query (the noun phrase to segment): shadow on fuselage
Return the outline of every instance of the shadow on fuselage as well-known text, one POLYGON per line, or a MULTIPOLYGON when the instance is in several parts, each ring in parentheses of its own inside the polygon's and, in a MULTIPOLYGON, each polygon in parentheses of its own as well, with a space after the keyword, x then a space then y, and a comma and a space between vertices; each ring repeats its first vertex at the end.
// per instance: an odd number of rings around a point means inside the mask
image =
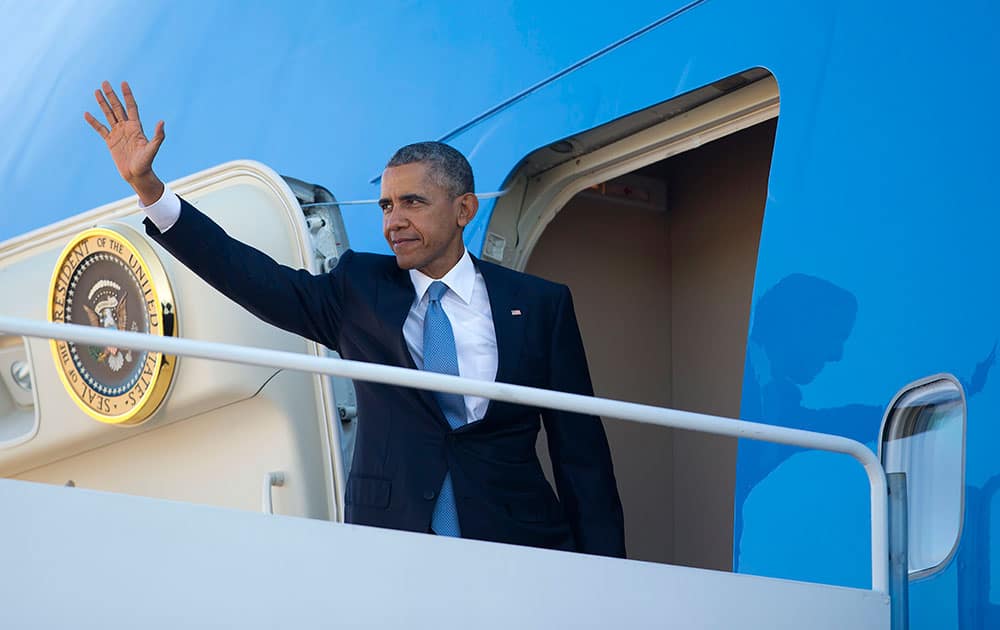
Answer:
MULTIPOLYGON (((766 291, 757 303, 749 340, 743 380, 742 417, 747 420, 841 435, 863 442, 874 442, 883 411, 877 406, 856 404, 824 409, 811 409, 803 406, 801 388, 814 380, 828 364, 841 360, 845 343, 853 330, 858 310, 858 301, 852 293, 823 279, 803 274, 794 274, 784 278, 766 291)), ((805 454, 802 450, 778 444, 740 440, 736 475, 734 539, 734 570, 783 577, 816 579, 808 567, 771 562, 765 549, 771 546, 772 534, 780 534, 771 523, 780 506, 773 503, 801 495, 804 481, 798 477, 804 471, 811 471, 817 463, 810 458, 793 460, 794 476, 788 477, 778 470, 797 454, 805 454), (755 528, 744 527, 748 522, 755 528)), ((839 573, 823 577, 833 583, 852 583, 855 576, 839 573)), ((811 537, 795 528, 784 537, 803 535, 802 548, 810 547, 811 537)), ((793 513, 795 518, 806 516, 816 508, 803 501, 801 511, 793 513)))
MULTIPOLYGON (((867 498, 851 484, 864 483, 862 471, 844 456, 749 440, 739 441, 735 492, 734 571, 860 587, 869 586, 867 552, 870 533, 859 515, 868 514, 867 498)), ((823 279, 795 273, 774 284, 758 301, 750 334, 743 381, 742 414, 743 419, 843 436, 863 443, 876 450, 884 408, 876 405, 852 404, 821 409, 804 407, 801 388, 813 382, 827 364, 840 361, 858 315, 858 302, 854 294, 823 279)), ((959 378, 969 398, 983 389, 996 356, 996 343, 987 356, 975 368, 970 379, 959 378)))

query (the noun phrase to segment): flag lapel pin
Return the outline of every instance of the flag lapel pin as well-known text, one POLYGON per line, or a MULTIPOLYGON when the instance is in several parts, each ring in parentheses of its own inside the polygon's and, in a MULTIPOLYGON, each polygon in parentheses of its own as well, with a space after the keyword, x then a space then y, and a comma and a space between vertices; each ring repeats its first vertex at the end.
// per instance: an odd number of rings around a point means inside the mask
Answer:
POLYGON ((511 311, 511 315, 514 316, 521 316, 523 312, 519 309, 512 309, 511 311))

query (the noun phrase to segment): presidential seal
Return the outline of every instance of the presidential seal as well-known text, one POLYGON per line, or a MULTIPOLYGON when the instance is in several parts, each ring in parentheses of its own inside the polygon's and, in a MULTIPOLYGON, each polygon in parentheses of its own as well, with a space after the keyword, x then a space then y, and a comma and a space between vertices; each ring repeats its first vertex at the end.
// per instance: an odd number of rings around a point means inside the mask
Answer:
MULTIPOLYGON (((73 238, 59 257, 50 286, 48 314, 50 321, 96 326, 118 330, 173 336, 176 330, 176 316, 167 279, 156 255, 138 234, 124 227, 88 229, 73 238)), ((53 339, 51 345, 58 372, 70 396, 89 416, 103 423, 126 425, 141 423, 153 413, 165 397, 175 368, 175 358, 159 353, 124 349, 113 346, 93 346, 53 339)))

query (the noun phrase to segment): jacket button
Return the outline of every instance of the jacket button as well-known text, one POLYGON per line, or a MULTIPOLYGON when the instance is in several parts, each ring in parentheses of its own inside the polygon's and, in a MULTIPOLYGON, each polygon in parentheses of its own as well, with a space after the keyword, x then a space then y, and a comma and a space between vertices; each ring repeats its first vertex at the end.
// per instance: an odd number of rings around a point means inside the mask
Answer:
POLYGON ((436 492, 432 490, 425 490, 423 494, 424 499, 429 500, 433 500, 436 496, 436 492))

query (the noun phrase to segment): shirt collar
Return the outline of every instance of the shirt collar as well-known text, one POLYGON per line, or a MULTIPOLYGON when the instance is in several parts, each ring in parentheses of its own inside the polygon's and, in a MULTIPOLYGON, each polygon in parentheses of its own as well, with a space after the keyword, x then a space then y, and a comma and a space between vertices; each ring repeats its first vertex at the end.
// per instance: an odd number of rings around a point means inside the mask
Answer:
MULTIPOLYGON (((475 284, 476 270, 469 253, 466 249, 462 256, 452 269, 440 279, 452 291, 467 304, 471 304, 475 284)), ((431 285, 436 280, 415 269, 410 269, 409 274, 416 293, 416 299, 419 303, 431 285)))

